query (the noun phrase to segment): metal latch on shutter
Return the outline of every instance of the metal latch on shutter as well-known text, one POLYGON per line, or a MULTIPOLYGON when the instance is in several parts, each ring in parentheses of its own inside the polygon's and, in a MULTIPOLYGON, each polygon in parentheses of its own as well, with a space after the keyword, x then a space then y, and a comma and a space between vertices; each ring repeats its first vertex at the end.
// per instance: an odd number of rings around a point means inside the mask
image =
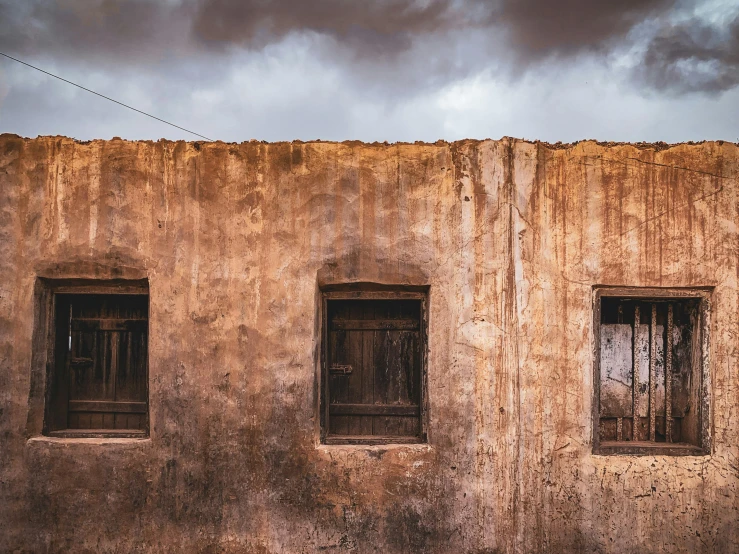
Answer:
POLYGON ((330 370, 330 374, 348 375, 352 373, 353 369, 351 365, 345 364, 335 364, 337 363, 331 365, 330 370))

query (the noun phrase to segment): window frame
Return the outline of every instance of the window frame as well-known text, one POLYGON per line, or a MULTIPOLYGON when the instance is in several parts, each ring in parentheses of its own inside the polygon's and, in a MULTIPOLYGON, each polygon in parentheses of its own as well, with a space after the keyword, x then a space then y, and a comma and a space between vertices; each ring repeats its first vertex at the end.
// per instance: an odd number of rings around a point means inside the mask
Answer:
POLYGON ((668 288, 609 286, 594 286, 593 291, 593 390, 592 429, 593 455, 631 455, 696 456, 711 455, 711 442, 710 415, 711 405, 710 384, 710 335, 712 287, 668 288), (700 445, 689 445, 673 443, 657 443, 635 446, 626 441, 616 445, 600 445, 600 410, 601 302, 602 298, 634 299, 644 301, 652 299, 698 300, 699 306, 700 348, 701 346, 700 369, 692 368, 693 373, 700 377, 699 398, 698 436, 700 445))
POLYGON ((42 435, 57 438, 148 438, 150 426, 149 358, 150 354, 150 318, 151 308, 148 279, 133 280, 121 279, 100 280, 82 279, 53 279, 39 278, 47 292, 46 297, 47 328, 46 333, 46 359, 44 409, 42 435), (68 376, 60 376, 57 367, 57 312, 59 295, 88 295, 141 295, 147 297, 146 370, 146 424, 144 430, 130 429, 114 429, 94 430, 59 428, 54 419, 60 416, 53 414, 55 410, 59 411, 59 403, 66 405, 63 401, 54 400, 53 396, 59 392, 60 378, 68 376))
POLYGON ((321 340, 319 386, 320 392, 319 406, 320 444, 329 445, 372 445, 395 444, 422 444, 428 442, 428 396, 427 392, 428 342, 428 298, 429 286, 417 286, 361 284, 344 284, 324 287, 321 291, 321 340), (417 436, 345 436, 328 434, 329 412, 328 392, 329 388, 329 372, 327 366, 328 328, 328 302, 334 300, 420 300, 420 331, 419 335, 420 347, 420 404, 419 423, 420 431, 417 436))

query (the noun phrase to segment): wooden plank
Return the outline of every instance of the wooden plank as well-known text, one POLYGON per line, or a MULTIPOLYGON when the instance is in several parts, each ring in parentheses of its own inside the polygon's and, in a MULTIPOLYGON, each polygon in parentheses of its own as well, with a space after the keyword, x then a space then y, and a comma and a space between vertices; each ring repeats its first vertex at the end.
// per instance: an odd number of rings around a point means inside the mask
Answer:
POLYGON ((331 415, 351 415, 392 416, 416 416, 420 414, 420 406, 404 405, 362 404, 332 404, 329 408, 331 415))
POLYGON ((89 428, 103 428, 103 413, 90 413, 90 423, 89 428))
POLYGON ((398 423, 398 435, 403 436, 419 436, 421 431, 420 430, 421 426, 420 409, 419 413, 412 416, 399 416, 394 418, 398 423))
MULTIPOLYGON (((346 377, 347 387, 347 403, 352 404, 361 402, 362 396, 363 375, 364 369, 362 362, 363 352, 363 336, 366 331, 358 330, 347 331, 346 363, 354 368, 352 373, 346 377)), ((368 307, 367 302, 351 302, 349 308, 350 321, 358 321, 362 319, 371 317, 371 303, 368 307)), ((362 423, 360 414, 340 414, 348 416, 347 429, 347 435, 357 435, 361 434, 362 423)), ((335 413, 331 409, 329 413, 335 413)))
MULTIPOLYGON (((705 448, 711 448, 707 445, 706 440, 710 441, 709 420, 705 415, 709 410, 707 399, 710 388, 705 388, 706 381, 710 382, 710 372, 708 362, 708 326, 711 319, 701 320, 708 317, 708 306, 703 306, 701 310, 696 310, 689 316, 692 329, 690 361, 690 366, 693 374, 689 382, 690 388, 684 392, 687 409, 682 421, 680 441, 699 444, 705 448)), ((674 409, 675 399, 673 399, 673 414, 677 416, 674 409)))
MULTIPOLYGON (((329 344, 330 342, 328 367, 334 364, 348 365, 347 360, 348 355, 347 348, 348 334, 353 333, 350 331, 337 331, 329 333, 329 344)), ((343 375, 331 374, 328 376, 329 382, 329 404, 344 403, 348 402, 348 375, 343 375)), ((329 432, 332 434, 348 434, 349 419, 345 416, 337 416, 331 417, 329 412, 329 432)))
POLYGON ((131 438, 142 439, 147 437, 147 431, 139 429, 115 429, 111 428, 95 429, 76 429, 71 428, 64 430, 50 431, 49 436, 57 438, 131 438))
POLYGON ((635 308, 632 351, 633 357, 633 372, 632 376, 633 388, 633 405, 632 412, 633 416, 632 423, 632 440, 636 441, 640 440, 640 429, 639 420, 641 415, 640 406, 640 358, 638 348, 638 332, 641 320, 640 309, 638 303, 635 308))
POLYGON ((128 414, 124 413, 115 413, 114 416, 114 429, 131 429, 128 424, 128 414))
POLYGON ((650 324, 641 324, 635 329, 636 337, 635 344, 638 368, 638 375, 639 385, 638 390, 639 416, 647 421, 646 433, 648 436, 649 396, 649 376, 650 366, 649 362, 650 356, 650 324))
POLYGON ((141 331, 146 329, 149 321, 145 319, 125 319, 103 318, 76 318, 71 321, 72 331, 141 331))
POLYGON ((131 421, 137 423, 140 417, 145 417, 146 414, 138 413, 128 413, 124 412, 120 413, 108 411, 102 411, 94 406, 88 411, 75 410, 69 412, 69 420, 70 424, 68 428, 73 429, 96 429, 115 428, 117 416, 121 416, 119 422, 123 423, 123 428, 138 428, 138 426, 126 426, 127 418, 135 418, 131 421))
MULTIPOLYGON (((685 304, 675 304, 673 310, 672 357, 672 375, 671 406, 673 416, 686 416, 691 410, 691 392, 693 388, 694 365, 693 348, 694 333, 690 307, 685 304)), ((700 358, 694 361, 700 362, 700 358)), ((700 374, 699 370, 696 375, 700 374)))
MULTIPOLYGON (((373 350, 374 332, 370 331, 362 334, 362 363, 363 367, 362 380, 362 391, 361 404, 373 404, 375 400, 374 395, 374 381, 373 350)), ((373 434, 373 428, 374 418, 365 416, 361 418, 361 435, 369 435, 373 434)))
POLYGON ((69 396, 70 373, 69 360, 72 354, 70 350, 70 338, 69 321, 71 314, 71 307, 68 296, 54 296, 51 300, 54 325, 53 338, 54 342, 53 351, 53 372, 49 384, 49 401, 46 413, 46 432, 65 428, 69 426, 67 403, 69 396))
POLYGON ((664 326, 660 324, 656 325, 654 333, 652 331, 651 320, 650 316, 650 324, 642 325, 637 329, 637 349, 639 369, 639 414, 647 423, 645 433, 649 433, 651 397, 654 397, 655 410, 655 416, 664 414, 664 326), (655 376, 653 392, 650 382, 653 362, 655 376))
POLYGON ((666 379, 665 392, 665 432, 666 442, 672 442, 672 376, 672 354, 673 332, 673 308, 672 304, 668 304, 667 320, 666 339, 667 343, 665 347, 665 375, 666 379))
POLYGON ((72 331, 72 348, 70 364, 69 387, 69 400, 114 400, 114 393, 110 365, 111 333, 91 333, 76 331, 72 331), (87 341, 86 335, 89 335, 91 346, 89 350, 82 347, 87 341), (86 359, 92 360, 92 363, 83 360, 86 359), (72 359, 76 363, 71 363, 72 359))
POLYGON ((119 279, 100 281, 93 281, 82 279, 66 279, 62 280, 48 280, 50 289, 56 294, 72 294, 76 295, 81 294, 130 295, 137 295, 148 296, 149 291, 148 280, 146 279, 129 280, 119 279))
MULTIPOLYGON (((387 374, 387 394, 386 398, 388 403, 399 402, 404 395, 401 391, 406 387, 403 379, 405 376, 404 365, 405 360, 402 358, 400 342, 400 332, 396 331, 387 331, 388 337, 388 347, 387 364, 386 368, 387 374)), ((391 435, 400 435, 399 422, 396 418, 387 417, 386 422, 386 434, 391 435)))
MULTIPOLYGON (((374 331, 373 373, 374 379, 375 402, 379 404, 389 404, 388 397, 388 376, 389 354, 389 331, 374 331)), ((373 434, 382 436, 391 434, 387 428, 388 420, 383 417, 375 417, 373 425, 373 434)))
POLYGON ((88 413, 79 413, 78 415, 77 424, 78 422, 77 428, 84 429, 91 429, 91 415, 88 413))
POLYGON ((67 419, 67 427, 70 428, 74 429, 80 427, 80 417, 78 413, 69 413, 67 419))
POLYGON ((704 454, 703 449, 695 445, 686 443, 660 443, 648 441, 629 442, 607 441, 601 441, 596 454, 607 455, 660 455, 671 456, 700 455, 704 454))
MULTIPOLYGON (((401 345, 406 375, 406 391, 408 403, 420 406, 422 401, 422 355, 421 348, 422 340, 420 330, 421 302, 411 301, 403 301, 401 308, 401 318, 413 317, 419 322, 419 330, 414 332, 401 332, 401 345)), ((415 417, 405 417, 397 418, 399 426, 398 433, 402 435, 420 435, 421 431, 422 411, 415 417)))
MULTIPOLYGON (((390 404, 395 403, 400 396, 399 390, 401 386, 400 380, 403 369, 403 362, 400 358, 399 337, 399 332, 392 330, 386 330, 387 340, 386 346, 387 350, 385 356, 384 368, 386 372, 386 393, 384 402, 390 404)), ((378 418, 383 418, 385 422, 385 435, 396 436, 400 435, 398 418, 386 416, 378 416, 378 418)), ((400 319, 402 300, 396 301, 386 301, 386 317, 393 319, 400 319)))
POLYGON ((600 417, 628 417, 632 416, 633 392, 634 387, 632 366, 633 354, 633 330, 631 324, 601 324, 600 334, 600 417))
POLYGON ((325 291, 323 296, 330 300, 397 300, 401 299, 416 300, 426 299, 427 293, 423 291, 325 291))
POLYGON ((120 340, 116 378, 116 391, 115 400, 120 401, 146 401, 147 397, 147 332, 119 332, 120 340))
POLYGON ((396 320, 388 319, 374 319, 370 320, 352 319, 334 319, 331 326, 333 331, 341 329, 346 330, 417 330, 420 326, 420 321, 411 319, 400 319, 396 320))
POLYGON ((129 402, 107 401, 69 401, 69 412, 106 412, 129 413, 147 413, 147 402, 129 402))
POLYGON ((692 298, 708 300, 714 287, 708 287, 672 288, 668 289, 664 288, 640 287, 641 288, 621 287, 622 286, 608 287, 603 286, 599 289, 598 294, 599 298, 617 298, 625 300, 630 299, 656 301, 654 300, 669 301, 675 298, 686 299, 692 298))
POLYGON ((420 443, 424 440, 419 436, 402 436, 388 435, 354 436, 346 435, 340 436, 328 435, 325 440, 325 444, 344 445, 358 444, 359 445, 372 445, 395 444, 413 444, 420 443))

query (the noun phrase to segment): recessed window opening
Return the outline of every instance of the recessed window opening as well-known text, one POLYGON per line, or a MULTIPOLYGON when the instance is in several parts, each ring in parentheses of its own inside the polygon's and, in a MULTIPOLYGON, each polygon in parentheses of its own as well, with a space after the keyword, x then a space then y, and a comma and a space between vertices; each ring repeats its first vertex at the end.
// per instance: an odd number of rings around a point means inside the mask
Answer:
POLYGON ((122 294, 74 293, 75 287, 64 287, 63 292, 54 293, 54 350, 47 409, 47 431, 53 435, 78 435, 92 434, 137 436, 146 433, 148 428, 148 294, 122 294))
POLYGON ((323 436, 326 443, 355 443, 420 442, 424 439, 423 418, 424 346, 425 342, 424 311, 425 297, 423 293, 409 293, 395 297, 391 294, 354 294, 355 298, 341 298, 341 293, 325 293, 325 342, 323 373, 324 395, 323 436))
POLYGON ((599 298, 598 344, 599 368, 596 375, 598 412, 596 430, 598 448, 605 453, 639 449, 631 453, 647 453, 649 449, 670 448, 676 453, 694 453, 706 446, 704 419, 706 409, 703 383, 705 326, 703 314, 706 300, 703 296, 689 297, 684 294, 680 296, 603 296, 599 298))

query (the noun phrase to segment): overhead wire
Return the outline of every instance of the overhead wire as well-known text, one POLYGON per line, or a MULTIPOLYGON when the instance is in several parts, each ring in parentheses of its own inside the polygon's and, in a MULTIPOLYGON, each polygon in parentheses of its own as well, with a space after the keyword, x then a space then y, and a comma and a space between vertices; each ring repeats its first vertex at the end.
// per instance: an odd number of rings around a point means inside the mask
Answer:
POLYGON ((170 122, 138 109, 119 101, 104 95, 78 84, 42 69, 16 58, 2 52, 0 52, 1 55, 14 61, 29 67, 62 81, 72 85, 93 94, 149 117, 166 124, 210 141, 214 140, 203 135, 170 122))

